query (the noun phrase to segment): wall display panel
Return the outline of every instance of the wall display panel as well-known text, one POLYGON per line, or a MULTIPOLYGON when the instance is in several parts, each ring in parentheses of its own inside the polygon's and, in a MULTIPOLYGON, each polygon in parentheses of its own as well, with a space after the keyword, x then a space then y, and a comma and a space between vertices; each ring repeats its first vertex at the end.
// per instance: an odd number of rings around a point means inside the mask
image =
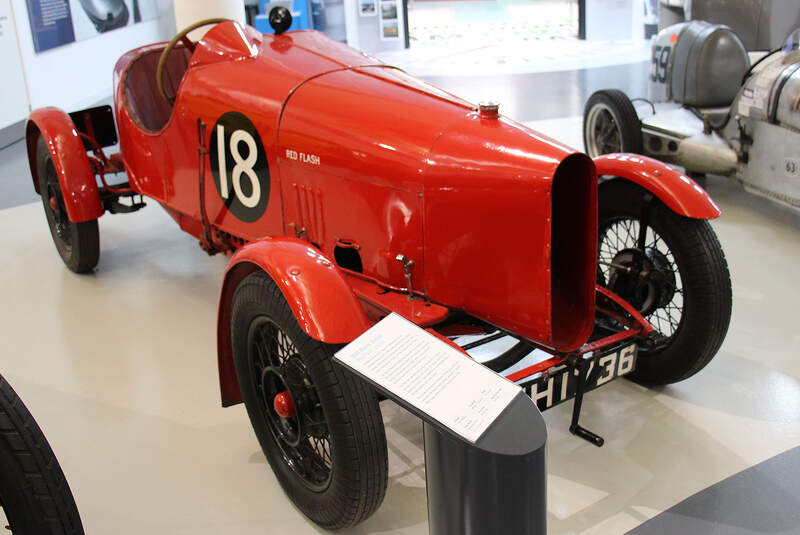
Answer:
POLYGON ((397 0, 381 0, 380 5, 381 35, 381 39, 385 41, 400 40, 400 35, 397 0))
POLYGON ((348 45, 362 50, 367 53, 375 53, 401 49, 408 46, 407 39, 407 26, 406 22, 407 8, 405 0, 344 0, 344 13, 346 21, 346 38, 348 45))
POLYGON ((377 15, 376 0, 361 0, 359 3, 359 15, 362 17, 372 17, 377 15))
POLYGON ((27 8, 35 50, 37 53, 78 41, 88 39, 121 28, 156 18, 158 13, 156 0, 26 0, 27 8))

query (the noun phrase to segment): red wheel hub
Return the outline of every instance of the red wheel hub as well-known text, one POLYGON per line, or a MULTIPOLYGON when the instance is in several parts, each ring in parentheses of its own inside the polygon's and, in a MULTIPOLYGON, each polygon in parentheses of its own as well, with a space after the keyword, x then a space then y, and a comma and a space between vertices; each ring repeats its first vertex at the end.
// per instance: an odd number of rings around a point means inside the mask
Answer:
POLYGON ((273 404, 276 413, 282 418, 290 418, 296 416, 296 409, 290 395, 287 391, 276 394, 273 404))
POLYGON ((59 206, 58 208, 58 203, 55 197, 51 196, 49 199, 49 204, 52 210, 56 212, 58 212, 59 206))

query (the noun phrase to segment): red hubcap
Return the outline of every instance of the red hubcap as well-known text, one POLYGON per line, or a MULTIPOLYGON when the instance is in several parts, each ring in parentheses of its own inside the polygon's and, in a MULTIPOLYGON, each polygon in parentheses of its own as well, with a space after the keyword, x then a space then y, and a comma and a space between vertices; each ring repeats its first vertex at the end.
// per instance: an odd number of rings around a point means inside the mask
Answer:
POLYGON ((279 393, 275 396, 273 405, 276 412, 281 418, 290 418, 296 416, 296 410, 290 395, 287 391, 279 393))
POLYGON ((49 199, 49 204, 52 210, 57 212, 58 210, 58 204, 56 198, 52 195, 49 199))

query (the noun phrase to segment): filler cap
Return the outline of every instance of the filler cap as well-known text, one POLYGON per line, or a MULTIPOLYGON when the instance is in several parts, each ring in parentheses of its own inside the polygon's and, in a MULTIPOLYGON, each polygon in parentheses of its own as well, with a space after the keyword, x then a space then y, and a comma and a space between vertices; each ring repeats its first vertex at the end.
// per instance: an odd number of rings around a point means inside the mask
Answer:
POLYGON ((479 114, 482 119, 499 119, 499 103, 492 101, 484 101, 479 103, 479 114))

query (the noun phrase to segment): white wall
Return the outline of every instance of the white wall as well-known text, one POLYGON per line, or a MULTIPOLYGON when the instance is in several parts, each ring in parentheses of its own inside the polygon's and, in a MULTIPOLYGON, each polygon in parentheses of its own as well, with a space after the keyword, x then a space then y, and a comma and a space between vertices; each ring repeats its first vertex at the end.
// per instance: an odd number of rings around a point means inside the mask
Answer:
POLYGON ((175 32, 175 27, 172 0, 158 0, 158 18, 109 32, 99 36, 35 54, 25 0, 12 0, 21 54, 32 108, 47 106, 56 106, 68 111, 87 107, 112 96, 112 80, 114 64, 124 52, 145 44, 170 39, 175 32))
MULTIPOLYGON (((21 121, 26 117, 29 109, 27 92, 21 60, 18 49, 16 32, 13 14, 11 10, 10 0, 0 0, 0 59, 0 71, 5 76, 0 86, 0 129, 21 121)), ((0 141, 0 145, 5 144, 0 141)))
POLYGON ((644 22, 643 18, 644 8, 643 0, 586 0, 586 40, 621 40, 642 39, 644 35, 644 22))

